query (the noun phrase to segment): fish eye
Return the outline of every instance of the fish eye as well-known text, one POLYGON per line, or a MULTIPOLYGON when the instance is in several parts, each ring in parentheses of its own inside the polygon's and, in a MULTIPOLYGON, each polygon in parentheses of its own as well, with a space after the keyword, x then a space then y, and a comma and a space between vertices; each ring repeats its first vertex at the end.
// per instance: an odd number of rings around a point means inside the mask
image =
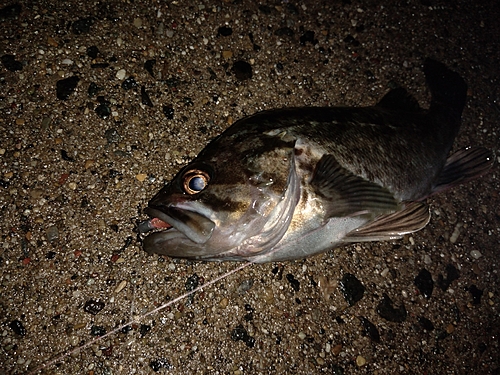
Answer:
POLYGON ((208 174, 204 171, 196 169, 188 171, 184 174, 183 179, 183 185, 184 191, 188 194, 193 195, 198 193, 205 189, 208 185, 210 178, 208 174))

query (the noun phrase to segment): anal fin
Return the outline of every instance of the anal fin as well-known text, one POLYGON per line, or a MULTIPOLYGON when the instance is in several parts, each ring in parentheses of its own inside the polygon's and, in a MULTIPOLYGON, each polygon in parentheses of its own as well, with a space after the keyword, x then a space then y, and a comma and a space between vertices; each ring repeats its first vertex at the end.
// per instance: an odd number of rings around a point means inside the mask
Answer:
POLYGON ((380 216, 361 227, 354 230, 347 234, 343 240, 347 242, 382 241, 387 240, 391 240, 399 238, 406 234, 418 231, 426 226, 430 219, 430 212, 428 207, 424 203, 418 202, 411 202, 406 204, 404 210, 389 214, 380 216))

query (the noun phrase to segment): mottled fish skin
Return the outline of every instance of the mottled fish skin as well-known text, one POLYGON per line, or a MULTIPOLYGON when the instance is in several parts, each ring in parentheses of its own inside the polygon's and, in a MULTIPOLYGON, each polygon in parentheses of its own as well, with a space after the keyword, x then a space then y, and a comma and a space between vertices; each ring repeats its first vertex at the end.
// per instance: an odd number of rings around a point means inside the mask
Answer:
MULTIPOLYGON (((207 145, 205 149, 150 201, 146 212, 151 218, 169 223, 173 228, 149 234, 144 240, 144 249, 148 252, 183 258, 210 260, 245 260, 255 262, 267 262, 303 258, 350 242, 394 239, 423 228, 430 219, 429 210, 421 201, 431 194, 472 179, 486 172, 493 163, 491 152, 483 148, 467 149, 447 158, 459 129, 467 88, 462 78, 439 62, 427 59, 423 67, 432 98, 429 109, 424 109, 402 88, 391 90, 376 106, 359 108, 343 107, 322 107, 288 108, 264 111, 238 121, 207 145)), ((142 225, 150 229, 159 225, 142 225)))

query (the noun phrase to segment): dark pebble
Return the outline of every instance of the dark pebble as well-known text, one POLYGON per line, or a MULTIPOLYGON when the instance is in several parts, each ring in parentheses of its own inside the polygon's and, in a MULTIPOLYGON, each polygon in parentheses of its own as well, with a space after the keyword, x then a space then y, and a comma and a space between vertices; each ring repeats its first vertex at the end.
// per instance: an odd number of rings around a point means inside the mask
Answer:
POLYGON ((142 86, 141 89, 141 100, 142 104, 151 107, 153 107, 153 104, 147 92, 146 91, 145 86, 142 86))
POLYGON ((288 274, 287 273, 286 278, 289 282, 293 289, 297 292, 300 290, 300 282, 296 279, 295 279, 293 274, 288 274))
POLYGON ((152 330, 150 325, 141 324, 139 332, 140 332, 140 336, 143 337, 152 330))
MULTIPOLYGON (((105 131, 105 137, 108 143, 109 144, 114 143, 118 143, 121 139, 121 137, 118 132, 116 128, 111 128, 105 131)), ((110 177, 113 178, 120 174, 120 173, 114 170, 110 170, 110 177)))
POLYGON ((22 7, 19 3, 15 3, 4 7, 0 9, 0 20, 5 20, 15 18, 19 16, 21 12, 22 8, 22 7))
POLYGON ((353 275, 349 273, 345 273, 343 277, 339 284, 340 289, 349 305, 352 306, 363 298, 365 288, 357 278, 353 275))
POLYGON ((366 336, 370 337, 370 339, 377 343, 380 343, 380 334, 376 326, 367 319, 361 316, 359 318, 363 327, 364 333, 366 336))
POLYGON ((61 155, 62 159, 66 161, 73 162, 75 161, 74 158, 70 157, 67 152, 66 150, 61 149, 61 155))
POLYGON ((253 285, 254 284, 254 280, 252 279, 246 279, 242 281, 238 287, 237 290, 239 294, 243 294, 247 292, 253 285))
POLYGON ((26 335, 26 330, 21 321, 17 320, 13 320, 9 325, 9 326, 17 335, 24 336, 26 335))
POLYGON ((96 83, 92 82, 89 84, 88 93, 89 97, 93 97, 94 96, 101 90, 96 83))
POLYGON ((131 325, 126 325, 128 326, 123 327, 121 330, 122 333, 126 334, 132 330, 133 329, 131 325))
POLYGON ((102 336, 106 334, 106 330, 105 327, 101 326, 92 325, 90 334, 93 336, 102 336))
POLYGON ((61 100, 65 100, 69 99, 70 95, 74 92, 79 81, 79 79, 77 76, 73 76, 57 81, 56 86, 56 92, 57 98, 61 100))
POLYGON ((456 267, 451 264, 447 264, 446 269, 446 277, 445 279, 441 273, 438 277, 437 283, 438 287, 444 291, 446 291, 449 287, 453 281, 457 280, 460 276, 460 274, 456 267))
POLYGON ((299 38, 301 44, 304 45, 308 42, 314 45, 318 44, 318 40, 314 38, 315 34, 315 32, 313 31, 308 31, 310 30, 306 31, 305 31, 303 35, 299 38))
POLYGON ((77 35, 87 33, 90 31, 90 27, 92 26, 94 21, 92 17, 87 17, 85 18, 81 18, 73 22, 72 27, 72 29, 73 33, 77 35))
POLYGON ((479 305, 481 302, 481 298, 483 294, 483 290, 478 289, 476 285, 472 284, 468 289, 468 290, 471 294, 473 299, 473 301, 472 301, 474 305, 479 305))
POLYGON ((85 303, 84 307, 84 311, 93 315, 95 315, 101 311, 104 308, 105 304, 104 302, 98 300, 90 299, 85 303))
POLYGON ((121 87, 125 90, 129 90, 133 88, 138 86, 133 76, 131 76, 127 78, 122 82, 121 87))
POLYGON ((95 108, 95 110, 96 114, 103 119, 104 119, 108 118, 111 114, 111 109, 107 104, 103 103, 99 105, 95 108))
POLYGON ((421 327, 426 330, 428 331, 432 331, 434 330, 434 326, 432 322, 428 319, 424 317, 420 316, 419 318, 418 316, 418 321, 421 327))
POLYGON ((286 36, 291 37, 294 35, 294 31, 291 28, 287 27, 283 27, 274 31, 274 34, 277 36, 286 36))
POLYGON ((92 63, 90 67, 93 69, 103 69, 109 67, 110 64, 108 63, 94 63, 93 65, 92 63))
POLYGON ((153 370, 153 371, 157 372, 163 368, 171 370, 173 367, 167 359, 163 358, 157 358, 159 359, 152 360, 149 365, 153 370))
POLYGON ((193 290, 197 288, 199 284, 199 277, 196 273, 191 276, 188 277, 185 283, 185 287, 188 292, 193 290))
POLYGON ((360 44, 361 43, 357 40, 351 35, 347 35, 344 39, 344 42, 347 44, 349 44, 355 47, 358 47, 360 44))
POLYGON ((170 105, 164 105, 162 108, 162 110, 167 119, 172 120, 174 117, 174 108, 170 105))
POLYGON ((49 251, 46 255, 46 259, 54 259, 56 255, 56 252, 52 251, 49 251))
POLYGON ((6 54, 1 57, 1 61, 5 68, 8 70, 13 72, 22 70, 23 66, 22 63, 16 60, 14 55, 6 54))
POLYGON ((394 322, 400 323, 405 321, 407 316, 407 312, 403 303, 397 308, 393 308, 393 303, 389 296, 384 293, 382 301, 378 304, 377 309, 377 313, 383 318, 389 321, 394 322))
POLYGON ((244 317, 245 322, 246 321, 250 321, 253 320, 254 307, 253 309, 250 304, 245 304, 245 311, 247 311, 247 313, 244 317))
POLYGON ((217 79, 217 76, 213 69, 212 70, 209 66, 207 69, 207 70, 210 75, 210 80, 214 80, 217 79))
POLYGON ((423 296, 426 298, 430 298, 432 294, 434 286, 434 283, 432 279, 432 276, 428 270, 424 269, 422 269, 416 277, 415 276, 414 283, 415 285, 423 296))
POLYGON ((218 28, 217 36, 228 36, 232 35, 233 31, 231 27, 225 26, 223 26, 218 28))
POLYGON ((156 63, 156 60, 154 59, 149 59, 151 60, 147 60, 144 65, 145 70, 154 78, 155 78, 153 69, 156 63))
POLYGON ((87 48, 86 51, 87 56, 88 56, 94 59, 98 56, 99 52, 99 50, 97 46, 94 45, 87 48))
POLYGON ((269 6, 265 5, 260 5, 258 8, 261 13, 262 11, 262 13, 267 15, 271 14, 271 8, 269 6))
POLYGON ((331 366, 331 370, 330 374, 335 375, 344 375, 344 369, 338 365, 336 364, 332 364, 331 366))
POLYGON ((231 339, 234 341, 243 341, 247 346, 251 348, 254 347, 255 343, 255 339, 251 336, 249 336, 246 330, 242 325, 238 325, 238 326, 234 328, 231 334, 231 339))
POLYGON ((249 79, 251 79, 253 74, 251 65, 249 63, 239 60, 241 61, 236 61, 233 65, 231 70, 235 75, 237 79, 241 81, 249 79))

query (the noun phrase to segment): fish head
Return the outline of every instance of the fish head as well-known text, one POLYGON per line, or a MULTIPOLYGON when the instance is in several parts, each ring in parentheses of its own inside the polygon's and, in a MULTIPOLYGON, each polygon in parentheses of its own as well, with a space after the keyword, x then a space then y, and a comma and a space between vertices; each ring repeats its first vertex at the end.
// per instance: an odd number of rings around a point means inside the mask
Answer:
POLYGON ((300 186, 295 170, 293 141, 285 140, 264 134, 242 136, 241 132, 232 136, 224 134, 209 144, 190 164, 185 167, 151 199, 144 213, 169 225, 162 225, 169 228, 149 234, 144 240, 143 247, 148 252, 183 258, 213 260, 241 260, 256 256, 270 250, 284 235, 292 218, 294 209, 299 197, 300 186))

